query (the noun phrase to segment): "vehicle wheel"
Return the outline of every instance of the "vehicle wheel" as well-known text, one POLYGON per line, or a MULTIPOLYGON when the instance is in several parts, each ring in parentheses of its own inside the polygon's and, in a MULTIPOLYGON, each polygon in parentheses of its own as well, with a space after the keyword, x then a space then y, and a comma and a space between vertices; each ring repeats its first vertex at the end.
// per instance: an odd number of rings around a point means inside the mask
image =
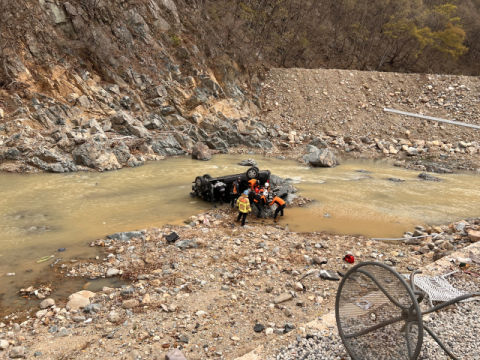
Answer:
POLYGON ((252 167, 248 169, 246 173, 247 180, 256 179, 258 179, 259 175, 259 171, 258 168, 252 167))
POLYGON ((203 187, 204 183, 204 179, 202 177, 198 176, 197 176, 195 180, 195 184, 196 188, 201 189, 203 187))
POLYGON ((203 179, 204 178, 208 180, 211 180, 212 178, 212 176, 208 174, 204 174, 206 175, 203 175, 203 179))

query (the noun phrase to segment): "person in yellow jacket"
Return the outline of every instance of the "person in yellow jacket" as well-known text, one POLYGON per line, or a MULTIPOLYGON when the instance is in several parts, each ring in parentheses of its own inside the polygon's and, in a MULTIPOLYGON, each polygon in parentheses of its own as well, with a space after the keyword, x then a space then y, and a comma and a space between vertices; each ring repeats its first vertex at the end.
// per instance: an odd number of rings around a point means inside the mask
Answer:
POLYGON ((247 214, 251 212, 251 208, 250 203, 248 197, 248 191, 245 191, 240 197, 237 201, 237 206, 239 210, 239 214, 237 220, 238 222, 242 217, 242 226, 246 225, 245 224, 247 214))

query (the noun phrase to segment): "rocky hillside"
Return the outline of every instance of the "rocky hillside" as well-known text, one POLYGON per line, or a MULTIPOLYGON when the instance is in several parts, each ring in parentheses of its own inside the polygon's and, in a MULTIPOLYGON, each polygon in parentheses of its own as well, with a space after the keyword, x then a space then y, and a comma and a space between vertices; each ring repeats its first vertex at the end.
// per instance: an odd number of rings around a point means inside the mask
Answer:
POLYGON ((2 17, 0 28, 4 45, 0 59, 0 170, 24 172, 38 171, 65 172, 94 169, 103 171, 141 165, 148 160, 158 160, 168 156, 190 153, 196 142, 203 142, 214 152, 228 152, 231 148, 244 146, 249 149, 300 158, 305 154, 305 145, 310 144, 322 148, 329 147, 337 153, 367 156, 389 156, 401 160, 405 157, 464 162, 463 168, 478 168, 478 132, 466 128, 440 124, 383 113, 383 106, 478 124, 478 78, 470 77, 329 70, 273 69, 264 81, 237 66, 233 57, 217 50, 199 24, 196 9, 180 0, 139 0, 134 2, 106 0, 39 2, 28 0, 23 7, 11 0, 1 0, 2 17))
POLYGON ((138 165, 147 160, 159 159, 163 156, 186 154, 196 141, 204 141, 211 149, 226 152, 229 146, 271 147, 270 143, 259 138, 251 131, 266 132, 256 118, 260 104, 257 97, 251 95, 232 61, 215 59, 202 44, 201 39, 194 42, 199 33, 192 34, 192 26, 187 13, 179 11, 171 0, 154 0, 130 2, 120 1, 75 1, 39 2, 27 1, 28 6, 22 7, 13 2, 2 0, 4 21, 9 20, 12 25, 32 16, 37 21, 27 22, 25 27, 17 31, 8 25, 3 33, 13 36, 4 53, 1 80, 4 90, 0 90, 0 169, 8 171, 37 171, 66 172, 88 169, 109 170, 138 165))

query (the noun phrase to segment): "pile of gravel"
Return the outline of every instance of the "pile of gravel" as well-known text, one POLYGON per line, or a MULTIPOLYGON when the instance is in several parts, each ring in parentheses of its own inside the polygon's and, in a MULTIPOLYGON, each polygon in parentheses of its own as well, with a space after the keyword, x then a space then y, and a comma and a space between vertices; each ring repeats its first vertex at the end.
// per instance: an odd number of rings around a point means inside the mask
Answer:
MULTIPOLYGON (((424 317, 424 323, 432 329, 447 347, 451 349, 456 356, 464 360, 471 359, 478 359, 480 352, 480 343, 477 339, 480 335, 480 303, 476 301, 470 301, 451 306, 440 312, 430 314, 424 317)), ((280 360, 350 360, 336 329, 337 328, 315 334, 315 336, 310 335, 291 344, 286 348, 281 349, 275 359, 280 360)), ((447 360, 450 359, 431 337, 424 330, 424 340, 419 360, 447 360)), ((450 279, 451 284, 456 287, 465 291, 478 292, 478 286, 472 282, 461 279, 450 279)))

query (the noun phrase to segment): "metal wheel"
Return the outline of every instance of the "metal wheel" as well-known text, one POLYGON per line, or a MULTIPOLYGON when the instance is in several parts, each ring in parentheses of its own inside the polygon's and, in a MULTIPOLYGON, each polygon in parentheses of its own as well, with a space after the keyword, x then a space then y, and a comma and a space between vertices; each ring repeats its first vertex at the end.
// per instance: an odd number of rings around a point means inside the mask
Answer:
POLYGON ((258 179, 259 175, 260 172, 259 172, 258 168, 254 167, 252 167, 248 169, 246 173, 247 180, 256 179, 258 179))
POLYGON ((423 325, 421 312, 416 297, 408 284, 396 271, 383 264, 374 262, 364 262, 350 269, 342 280, 338 288, 335 308, 337 325, 340 336, 348 352, 353 360, 394 360, 416 360, 419 355, 423 341, 423 325))
POLYGON ((195 186, 198 188, 202 188, 203 184, 203 178, 199 176, 197 176, 195 180, 195 186))

